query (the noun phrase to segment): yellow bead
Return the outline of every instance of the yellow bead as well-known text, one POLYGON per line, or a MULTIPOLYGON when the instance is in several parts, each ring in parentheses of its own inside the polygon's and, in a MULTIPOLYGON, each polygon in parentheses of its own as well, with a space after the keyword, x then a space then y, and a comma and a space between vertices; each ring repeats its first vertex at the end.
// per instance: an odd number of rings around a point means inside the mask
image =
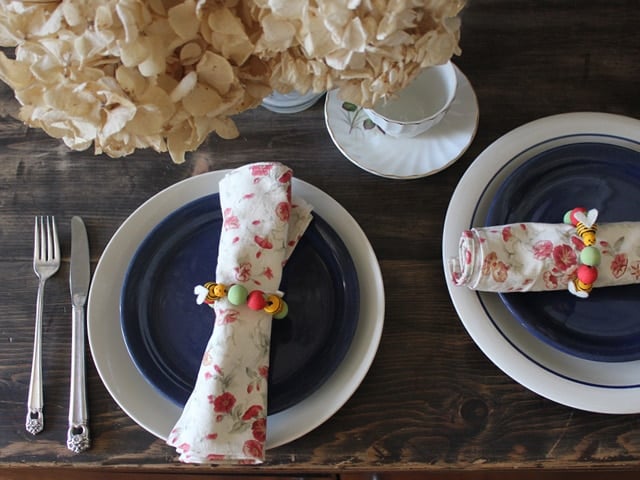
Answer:
POLYGON ((288 312, 288 306, 286 302, 280 297, 276 295, 268 295, 266 301, 267 303, 264 309, 265 312, 270 314, 276 319, 281 319, 287 316, 288 312))
POLYGON ((592 292, 593 284, 588 284, 583 282, 579 279, 576 278, 575 281, 576 289, 579 291, 583 291, 587 293, 588 293, 592 292))
POLYGON ((264 307, 265 312, 273 315, 277 314, 282 308, 283 302, 281 298, 276 295, 267 295, 266 301, 266 305, 264 307))
POLYGON ((213 288, 213 293, 219 298, 223 298, 227 293, 227 289, 225 285, 223 284, 216 284, 213 288))
POLYGON ((204 304, 211 304, 227 295, 227 287, 223 284, 212 282, 207 282, 203 285, 208 291, 208 292, 204 300, 204 304))

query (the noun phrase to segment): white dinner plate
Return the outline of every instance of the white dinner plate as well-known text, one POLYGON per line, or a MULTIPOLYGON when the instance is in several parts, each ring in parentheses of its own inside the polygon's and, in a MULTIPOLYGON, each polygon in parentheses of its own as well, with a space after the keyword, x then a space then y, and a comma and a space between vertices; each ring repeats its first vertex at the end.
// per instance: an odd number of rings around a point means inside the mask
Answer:
POLYGON ((362 109, 352 104, 346 105, 340 98, 337 90, 328 91, 325 101, 325 122, 333 142, 343 155, 353 163, 363 169, 378 176, 395 179, 415 179, 435 174, 451 165, 462 156, 472 142, 477 129, 479 114, 477 98, 469 81, 459 69, 455 67, 458 83, 455 98, 449 110, 439 123, 424 133, 412 138, 396 138, 384 133, 380 129, 376 128, 362 109))
MULTIPOLYGON (((181 409, 158 392, 138 371, 128 353, 120 326, 119 304, 121 288, 127 268, 136 248, 151 230, 171 212, 193 200, 218 191, 218 183, 227 171, 215 171, 189 178, 158 193, 133 212, 118 229, 108 244, 96 268, 88 298, 87 319, 88 338, 94 362, 100 376, 108 391, 120 407, 137 423, 151 433, 164 440, 178 419, 181 409)), ((335 413, 351 396, 364 378, 374 358, 381 336, 384 318, 384 287, 376 256, 365 234, 347 211, 328 195, 308 183, 294 179, 293 193, 309 202, 323 219, 328 222, 342 239, 351 255, 359 278, 361 303, 357 329, 350 347, 343 361, 333 374, 320 388, 300 402, 285 410, 269 416, 267 436, 267 448, 273 448, 298 438, 320 425, 335 413)))
MULTIPOLYGON (((528 331, 508 311, 497 294, 476 292, 464 287, 455 287, 447 275, 449 293, 460 318, 469 334, 485 355, 510 377, 532 391, 561 404, 589 411, 605 413, 640 413, 640 361, 618 362, 614 363, 586 360, 562 352, 541 341, 528 331)), ((447 273, 447 259, 458 256, 458 245, 461 232, 473 226, 482 226, 490 203, 497 189, 509 173, 535 155, 561 145, 586 142, 609 143, 640 151, 640 121, 623 116, 600 113, 585 112, 561 114, 540 119, 524 125, 504 135, 484 150, 466 171, 456 188, 449 205, 444 224, 443 239, 443 261, 447 273)))

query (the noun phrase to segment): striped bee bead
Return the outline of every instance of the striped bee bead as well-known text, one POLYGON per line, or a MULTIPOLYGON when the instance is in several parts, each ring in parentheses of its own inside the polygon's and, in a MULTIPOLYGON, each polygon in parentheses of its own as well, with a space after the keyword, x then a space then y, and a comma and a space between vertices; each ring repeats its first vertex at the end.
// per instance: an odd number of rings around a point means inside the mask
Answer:
POLYGON ((577 235, 581 238, 586 246, 591 246, 595 244, 596 240, 597 225, 588 226, 581 222, 578 222, 576 226, 576 231, 577 235))
POLYGON ((225 285, 213 282, 208 282, 203 285, 208 291, 208 292, 204 300, 204 304, 211 304, 227 295, 227 289, 225 285))

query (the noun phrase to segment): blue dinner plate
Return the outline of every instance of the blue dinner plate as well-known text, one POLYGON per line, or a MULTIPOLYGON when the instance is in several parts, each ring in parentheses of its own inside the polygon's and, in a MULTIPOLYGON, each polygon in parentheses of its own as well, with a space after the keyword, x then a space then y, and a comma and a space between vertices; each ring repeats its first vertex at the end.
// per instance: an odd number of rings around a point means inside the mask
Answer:
MULTIPOLYGON (((600 143, 577 143, 554 148, 537 155, 512 172, 500 187, 492 201, 486 220, 486 225, 497 225, 529 221, 534 222, 561 223, 565 212, 577 206, 599 209, 598 223, 625 221, 640 221, 640 153, 620 146, 600 143)), ((640 359, 640 285, 595 288, 588 299, 580 299, 566 291, 550 292, 500 293, 501 299, 512 314, 534 335, 564 352, 586 359, 608 362, 619 362, 640 359)))
MULTIPOLYGON (((222 220, 218 194, 212 194, 188 203, 168 216, 152 230, 138 248, 131 261, 122 288, 120 306, 122 331, 128 351, 139 371, 156 389, 182 407, 193 389, 203 353, 213 328, 214 312, 209 306, 196 304, 193 287, 214 280, 222 220)), ((279 412, 297 403, 315 391, 333 373, 344 357, 355 334, 359 311, 359 288, 356 270, 346 246, 327 222, 314 212, 314 218, 284 268, 281 288, 290 309, 287 318, 272 321, 268 401, 270 414, 279 412)))

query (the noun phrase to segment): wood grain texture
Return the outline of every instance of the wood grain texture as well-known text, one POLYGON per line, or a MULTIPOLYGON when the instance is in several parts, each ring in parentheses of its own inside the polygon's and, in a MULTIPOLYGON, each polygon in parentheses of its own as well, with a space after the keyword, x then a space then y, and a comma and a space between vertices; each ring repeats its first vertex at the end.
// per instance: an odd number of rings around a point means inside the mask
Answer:
POLYGON ((371 472, 414 472, 416 478, 446 474, 443 478, 509 478, 500 472, 561 472, 640 471, 640 415, 604 415, 580 411, 551 402, 525 389, 496 368, 471 340, 458 318, 447 293, 441 259, 441 233, 448 202, 460 178, 475 157, 500 136, 525 123, 549 115, 572 111, 600 111, 640 117, 637 81, 640 76, 640 11, 634 1, 470 0, 463 14, 462 55, 454 60, 474 86, 482 112, 476 138, 462 158, 447 170, 421 180, 399 181, 376 177, 352 165, 334 146, 324 126, 322 101, 299 115, 281 115, 259 108, 237 116, 241 137, 231 142, 212 137, 182 165, 174 165, 168 156, 142 150, 123 160, 72 151, 39 131, 26 128, 12 117, 17 109, 8 88, 0 86, 0 276, 0 469, 0 478, 35 478, 32 467, 63 476, 80 468, 102 473, 137 472, 142 480, 173 474, 178 478, 199 474, 342 475, 344 480, 372 479, 371 472), (382 341, 370 372, 352 398, 326 423, 294 442, 269 451, 265 466, 242 468, 179 465, 174 451, 127 418, 105 390, 87 352, 92 449, 77 456, 65 449, 69 383, 70 309, 68 288, 69 218, 82 215, 89 233, 93 267, 118 226, 145 200, 168 186, 199 173, 263 160, 279 160, 291 166, 298 177, 324 190, 348 210, 367 234, 379 259, 385 283, 386 315, 382 341), (47 283, 44 326, 45 431, 34 438, 23 429, 29 377, 37 283, 31 267, 33 215, 54 213, 59 219, 64 261, 58 274, 47 283))

